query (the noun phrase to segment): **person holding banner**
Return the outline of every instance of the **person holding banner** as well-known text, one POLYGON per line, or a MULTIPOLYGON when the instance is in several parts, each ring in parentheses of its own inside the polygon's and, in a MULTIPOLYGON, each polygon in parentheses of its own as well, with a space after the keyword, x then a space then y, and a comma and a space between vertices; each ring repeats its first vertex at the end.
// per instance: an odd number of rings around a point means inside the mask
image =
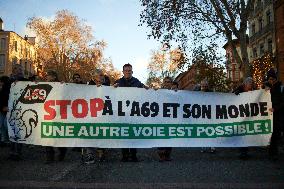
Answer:
MULTIPOLYGON (((102 70, 98 69, 97 69, 92 72, 92 78, 90 82, 88 82, 88 85, 96 85, 97 87, 106 86, 110 86, 109 82, 107 81, 106 80, 102 70)), ((95 148, 86 148, 86 152, 87 156, 86 160, 83 162, 86 164, 91 164, 95 162, 95 158, 94 156, 95 152, 95 148)), ((105 161, 106 155, 106 149, 102 148, 97 148, 97 152, 100 163, 101 162, 105 161)))
POLYGON ((8 76, 2 76, 0 79, 0 100, 1 98, 0 105, 0 146, 4 145, 9 141, 8 139, 7 120, 6 115, 8 111, 8 107, 9 93, 11 85, 10 81, 8 76))
MULTIPOLYGON (((45 147, 46 151, 46 162, 44 163, 48 164, 52 163, 54 160, 55 152, 54 147, 48 146, 45 147)), ((52 70, 48 70, 50 71, 47 71, 45 80, 48 82, 59 82, 58 76, 56 72, 52 70)), ((58 147, 59 153, 57 157, 58 162, 59 161, 63 161, 65 157, 67 150, 68 149, 64 147, 60 147, 59 149, 58 147)))
POLYGON ((73 74, 72 78, 73 82, 73 83, 80 84, 84 84, 81 78, 80 74, 77 73, 73 74))
MULTIPOLYGON (((255 90, 253 79, 251 77, 247 77, 240 86, 236 88, 233 92, 234 93, 237 95, 239 95, 241 93, 250 91, 255 90)), ((247 160, 249 156, 248 155, 248 147, 241 147, 240 149, 240 153, 239 158, 242 160, 247 160)))
MULTIPOLYGON (((171 158, 171 154, 172 148, 170 147, 159 147, 158 150, 159 162, 169 161, 173 160, 171 158)), ((168 76, 163 79, 162 87, 160 88, 165 89, 176 90, 175 85, 173 88, 173 81, 171 77, 168 76)))
MULTIPOLYGON (((148 87, 146 86, 137 79, 138 78, 133 77, 132 65, 128 63, 123 66, 123 77, 116 81, 115 82, 114 87, 132 87, 143 88, 148 89, 148 87)), ((122 151, 122 157, 121 161, 124 162, 130 161, 134 162, 138 162, 137 156, 137 152, 136 148, 123 148, 122 151)))
POLYGON ((172 84, 171 89, 177 91, 179 86, 177 82, 173 81, 172 84))
MULTIPOLYGON (((21 81, 28 81, 24 76, 23 69, 21 65, 19 64, 15 64, 12 69, 12 73, 9 78, 11 83, 21 81)), ((22 160, 22 143, 12 142, 11 146, 11 150, 10 155, 8 159, 16 161, 22 160)))
POLYGON ((271 138, 269 150, 269 155, 270 159, 274 161, 278 159, 278 148, 280 140, 281 132, 281 116, 283 116, 284 108, 284 90, 281 82, 279 80, 278 82, 277 74, 274 69, 270 69, 267 73, 266 77, 267 81, 265 84, 266 90, 270 90, 271 96, 272 107, 269 111, 273 112, 273 132, 271 138))
MULTIPOLYGON (((209 88, 209 84, 207 80, 208 79, 204 79, 200 82, 200 86, 199 90, 200 89, 199 91, 206 92, 212 92, 211 88, 210 90, 209 88)), ((206 152, 215 153, 216 151, 217 150, 213 147, 202 147, 201 152, 202 153, 206 152)))

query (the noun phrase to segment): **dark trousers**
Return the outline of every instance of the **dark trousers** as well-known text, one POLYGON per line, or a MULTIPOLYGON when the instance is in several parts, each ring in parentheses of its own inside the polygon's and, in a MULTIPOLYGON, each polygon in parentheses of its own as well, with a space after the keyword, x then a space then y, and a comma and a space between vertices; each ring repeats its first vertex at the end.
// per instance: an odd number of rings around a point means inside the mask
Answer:
POLYGON ((281 130, 282 123, 281 122, 282 119, 280 115, 278 114, 274 114, 273 117, 273 131, 270 142, 269 153, 270 156, 274 156, 278 155, 278 147, 280 142, 281 130))
MULTIPOLYGON (((55 152, 54 147, 47 146, 46 149, 46 159, 50 161, 53 161, 54 160, 55 152)), ((67 151, 67 148, 65 147, 61 147, 59 148, 58 149, 59 153, 58 158, 59 160, 63 160, 67 151)))
POLYGON ((21 155, 22 153, 22 145, 23 147, 22 143, 20 143, 12 142, 11 145, 11 154, 17 155, 21 155))
POLYGON ((280 138, 280 130, 274 130, 271 137, 269 150, 269 154, 270 156, 274 156, 278 155, 278 149, 280 138))
POLYGON ((130 158, 128 157, 132 158, 136 158, 136 154, 137 152, 136 148, 123 148, 122 150, 122 154, 123 158, 130 158))
POLYGON ((171 152, 172 151, 172 147, 159 147, 158 149, 158 153, 161 154, 163 154, 166 158, 170 158, 171 152))

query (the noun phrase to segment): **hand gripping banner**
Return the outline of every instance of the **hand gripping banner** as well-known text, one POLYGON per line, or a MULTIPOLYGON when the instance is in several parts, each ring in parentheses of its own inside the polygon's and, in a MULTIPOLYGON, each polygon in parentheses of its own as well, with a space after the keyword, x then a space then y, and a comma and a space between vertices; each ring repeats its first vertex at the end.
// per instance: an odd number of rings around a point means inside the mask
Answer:
POLYGON ((118 88, 104 86, 100 87, 80 84, 42 82, 38 83, 26 82, 17 82, 11 87, 9 102, 9 110, 7 117, 9 136, 11 141, 22 143, 46 146, 69 147, 132 148, 171 147, 230 147, 263 146, 268 145, 273 128, 272 113, 268 110, 272 107, 270 91, 259 90, 242 93, 238 95, 231 93, 222 93, 187 91, 177 91, 162 89, 156 91, 151 89, 129 88, 124 87, 118 88))

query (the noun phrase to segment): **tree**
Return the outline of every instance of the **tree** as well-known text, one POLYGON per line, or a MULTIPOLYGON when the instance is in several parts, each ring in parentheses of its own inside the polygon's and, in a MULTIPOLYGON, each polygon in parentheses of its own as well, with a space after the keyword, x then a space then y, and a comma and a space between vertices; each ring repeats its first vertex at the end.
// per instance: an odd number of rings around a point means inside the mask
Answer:
POLYGON ((188 47, 187 42, 189 38, 192 38, 194 42, 204 39, 208 41, 208 39, 215 41, 220 38, 225 37, 229 44, 229 45, 233 47, 233 54, 245 76, 250 75, 250 71, 247 48, 247 37, 246 33, 249 14, 252 11, 255 0, 178 0, 140 0, 144 9, 141 14, 141 18, 140 22, 151 28, 151 33, 148 35, 167 43, 173 40, 180 42, 184 48, 188 47), (236 38, 240 41, 241 57, 237 52, 236 47, 232 40, 236 38))
POLYGON ((179 68, 180 68, 185 64, 187 60, 184 53, 183 52, 179 47, 172 50, 168 48, 170 47, 165 46, 157 50, 153 50, 152 53, 150 62, 147 67, 148 73, 147 85, 150 87, 160 87, 161 84, 164 77, 168 76, 174 79, 174 78, 177 74, 179 72, 179 68))
POLYGON ((38 61, 43 65, 44 69, 52 69, 58 72, 60 78, 64 81, 70 81, 74 72, 79 73, 83 76, 88 76, 90 70, 97 68, 101 63, 106 61, 103 57, 103 51, 106 46, 106 41, 97 41, 92 34, 92 29, 90 26, 86 25, 84 21, 80 19, 72 13, 66 10, 57 11, 54 19, 50 21, 47 21, 42 18, 35 17, 29 18, 27 25, 31 30, 35 32, 38 39, 39 50, 38 53, 38 61))
POLYGON ((214 46, 204 48, 201 45, 193 50, 193 59, 192 66, 196 71, 195 77, 194 79, 197 84, 199 84, 202 80, 206 79, 208 82, 210 87, 214 89, 215 91, 224 92, 228 92, 229 90, 230 82, 227 78, 226 80, 226 75, 223 70, 224 70, 223 64, 223 60, 220 55, 219 56, 214 47, 214 46))

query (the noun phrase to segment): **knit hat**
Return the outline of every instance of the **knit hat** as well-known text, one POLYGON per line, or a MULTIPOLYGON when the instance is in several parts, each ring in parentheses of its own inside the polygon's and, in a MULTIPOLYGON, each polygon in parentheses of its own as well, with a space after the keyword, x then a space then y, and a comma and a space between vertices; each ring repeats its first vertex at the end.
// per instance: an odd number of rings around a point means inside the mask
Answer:
POLYGON ((267 72, 266 77, 267 77, 267 81, 270 77, 277 79, 277 75, 276 71, 272 68, 267 72))

